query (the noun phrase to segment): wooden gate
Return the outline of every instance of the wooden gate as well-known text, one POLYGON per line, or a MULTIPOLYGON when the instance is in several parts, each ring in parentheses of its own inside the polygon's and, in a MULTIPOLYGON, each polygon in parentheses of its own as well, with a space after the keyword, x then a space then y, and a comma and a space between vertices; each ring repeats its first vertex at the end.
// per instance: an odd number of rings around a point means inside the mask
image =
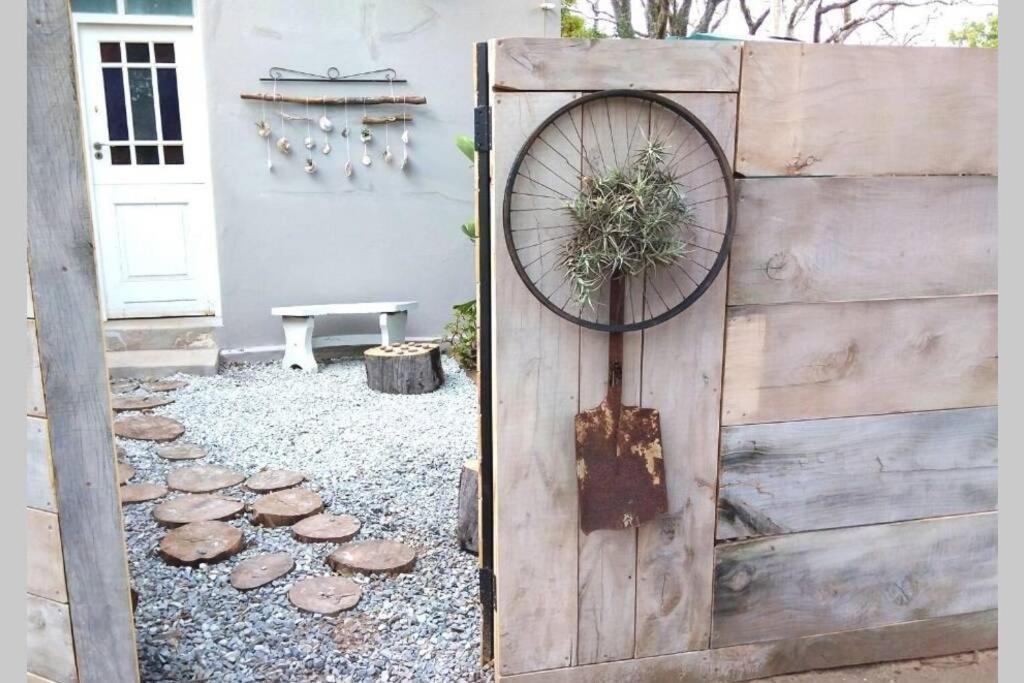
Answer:
POLYGON ((484 364, 483 454, 485 517, 493 515, 493 547, 485 537, 484 564, 496 577, 494 639, 497 675, 515 681, 740 680, 802 670, 995 646, 995 256, 995 51, 821 46, 721 41, 600 41, 501 39, 487 44, 486 73, 477 72, 490 114, 490 153, 482 153, 481 218, 481 317, 484 364), (729 266, 691 309, 661 325, 625 336, 625 402, 660 409, 670 512, 636 530, 579 532, 573 426, 576 413, 598 404, 604 393, 607 335, 570 324, 545 308, 520 281, 504 244, 501 204, 511 161, 536 127, 557 108, 587 92, 620 88, 656 91, 694 112, 717 138, 737 173, 739 198, 737 230, 729 266))

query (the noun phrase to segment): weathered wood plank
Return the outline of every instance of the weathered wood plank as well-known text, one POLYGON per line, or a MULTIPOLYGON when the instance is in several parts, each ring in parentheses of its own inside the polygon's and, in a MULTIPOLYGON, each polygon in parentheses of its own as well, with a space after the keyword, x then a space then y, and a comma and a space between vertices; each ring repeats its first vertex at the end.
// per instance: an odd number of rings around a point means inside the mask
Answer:
POLYGON ((739 122, 737 171, 745 176, 993 174, 997 173, 997 51, 923 47, 796 45, 756 42, 744 44, 739 122))
MULTIPOLYGON (((645 657, 706 648, 709 643, 714 533, 724 325, 727 276, 724 268, 713 285, 692 307, 667 322, 644 331, 642 405, 659 409, 670 513, 639 528, 637 559, 636 656, 645 657)), ((729 160, 733 158, 736 120, 736 95, 727 94, 690 94, 671 97, 694 113, 716 136, 729 160)), ((724 230, 726 215, 720 202, 703 203, 698 222, 714 229, 724 230)), ((678 144, 692 145, 681 131, 672 134, 678 144)), ((708 181, 692 176, 686 180, 696 187, 708 181)), ((712 178, 719 172, 709 166, 706 170, 712 178)), ((654 130, 665 130, 654 121, 654 130)))
POLYGON ((980 296, 930 299, 737 307, 728 313, 722 423, 728 425, 992 405, 996 404, 996 296, 980 296))
POLYGON ((515 154, 535 127, 550 113, 576 96, 572 93, 521 94, 499 92, 492 95, 493 128, 492 251, 495 506, 495 559, 500 605, 497 614, 496 643, 496 669, 503 675, 575 664, 577 632, 577 541, 578 517, 573 425, 578 402, 579 328, 547 311, 522 283, 507 252, 501 210, 506 179, 515 154))
POLYGON ((67 594, 64 575, 63 557, 57 515, 53 513, 27 508, 27 593, 61 602, 67 602, 67 594))
MULTIPOLYGON (((75 651, 81 680, 125 683, 139 679, 126 556, 115 467, 108 382, 99 312, 92 233, 90 219, 76 94, 69 9, 65 0, 29 0, 27 13, 28 137, 38 141, 50 141, 68 153, 30 155, 28 169, 28 250, 52 450, 61 512, 61 527, 68 594, 75 628, 75 651)), ((46 658, 50 667, 62 661, 56 654, 46 658)), ((57 672, 66 679, 75 662, 57 672)), ((59 680, 44 669, 29 667, 32 671, 59 680)), ((65 629, 64 645, 70 643, 70 633, 65 629)), ((48 637, 48 628, 37 637, 48 637)))
POLYGON ((79 680, 76 672, 75 657, 72 641, 71 625, 68 605, 32 595, 27 595, 27 667, 28 671, 58 683, 73 683, 79 680))
POLYGON ((713 41, 675 42, 632 40, 618 41, 596 40, 528 38, 505 38, 493 42, 494 57, 492 73, 493 87, 498 90, 543 91, 598 90, 624 88, 654 91, 735 92, 740 87, 740 42, 713 41))
POLYGON ((978 612, 902 623, 881 627, 691 652, 499 678, 510 683, 665 683, 682 681, 728 683, 757 679, 808 670, 858 665, 873 662, 920 658, 993 648, 997 643, 997 610, 978 612))
POLYGON ((35 320, 30 318, 26 322, 27 343, 29 354, 29 370, 27 384, 27 398, 26 411, 28 415, 39 416, 45 416, 45 404, 43 391, 41 370, 35 320))
POLYGON ((721 540, 898 521, 995 510, 997 506, 997 408, 991 407, 729 427, 723 429, 717 538, 721 540))
POLYGON ((714 617, 712 647, 797 637, 994 609, 997 605, 996 538, 997 512, 801 533, 723 544, 716 549, 714 617))
POLYGON ((48 679, 34 674, 30 672, 27 675, 27 683, 55 683, 48 679))
POLYGON ((46 419, 29 416, 27 420, 27 468, 26 505, 51 512, 57 512, 55 486, 46 419))
POLYGON ((997 180, 993 177, 935 177, 851 178, 767 178, 738 180, 739 199, 738 218, 731 256, 729 305, 868 300, 993 293, 997 292, 997 180))

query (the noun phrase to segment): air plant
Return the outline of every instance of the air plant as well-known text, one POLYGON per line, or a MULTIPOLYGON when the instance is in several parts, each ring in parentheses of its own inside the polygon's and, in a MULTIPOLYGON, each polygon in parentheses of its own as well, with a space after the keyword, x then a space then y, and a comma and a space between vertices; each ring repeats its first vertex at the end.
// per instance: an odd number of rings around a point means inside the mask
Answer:
POLYGON ((637 276, 671 264, 691 251, 693 214, 680 185, 666 165, 668 155, 662 143, 651 141, 623 167, 610 169, 601 177, 584 176, 580 193, 567 207, 575 220, 574 230, 559 250, 560 264, 576 301, 583 306, 592 308, 594 294, 617 273, 628 276, 637 276))

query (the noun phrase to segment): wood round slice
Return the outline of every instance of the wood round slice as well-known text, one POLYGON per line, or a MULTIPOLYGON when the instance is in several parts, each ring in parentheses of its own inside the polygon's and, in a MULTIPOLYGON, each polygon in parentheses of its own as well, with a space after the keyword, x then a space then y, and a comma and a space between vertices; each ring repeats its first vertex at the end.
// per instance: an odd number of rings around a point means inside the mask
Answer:
POLYGON ((385 347, 374 347, 364 351, 364 362, 368 386, 377 391, 393 394, 418 394, 432 392, 445 381, 438 344, 409 345, 403 344, 385 347))
POLYGON ((145 382, 141 385, 145 390, 153 392, 164 392, 173 391, 188 386, 188 382, 181 380, 154 380, 145 382))
POLYGON ((139 484, 129 484, 120 487, 120 496, 122 504, 131 504, 145 502, 160 498, 167 494, 168 490, 167 487, 160 484, 148 483, 141 483, 139 484))
POLYGON ((119 394, 133 391, 139 387, 139 382, 131 379, 115 379, 110 381, 110 390, 112 394, 119 394))
POLYGON ((191 460, 203 458, 206 454, 204 450, 198 445, 187 443, 176 443, 174 444, 157 448, 156 453, 159 457, 170 460, 191 460))
POLYGON ((358 603, 361 597, 361 589, 355 582, 342 577, 328 576, 326 577, 311 577, 296 582, 289 591, 288 596, 293 605, 303 611, 329 615, 334 615, 353 607, 358 603))
POLYGON ((234 567, 230 575, 230 582, 233 587, 241 591, 254 589, 269 583, 289 573, 294 568, 295 563, 292 557, 286 553, 272 553, 257 555, 244 560, 234 567))
POLYGON ((117 462, 118 482, 120 484, 126 484, 135 474, 135 469, 129 464, 122 462, 117 462))
POLYGON ((252 505, 252 519, 253 523, 268 527, 289 526, 308 516, 321 512, 324 506, 321 497, 314 492, 307 489, 298 488, 280 491, 260 497, 252 505))
POLYGON ((327 559, 328 564, 336 571, 348 570, 363 573, 399 573, 411 571, 415 565, 416 553, 412 547, 393 540, 369 540, 344 545, 332 553, 327 559))
POLYGON ((170 488, 191 493, 206 493, 237 485, 245 479, 244 475, 231 469, 213 465, 197 465, 188 467, 181 467, 170 472, 167 477, 167 483, 170 488))
POLYGON ((223 560, 241 551, 244 547, 244 538, 240 530, 224 522, 218 521, 204 521, 187 524, 169 531, 159 543, 159 552, 168 564, 177 565, 193 565, 201 563, 211 563, 223 560))
POLYGON ((118 418, 114 423, 114 433, 119 436, 132 439, 162 442, 175 440, 183 434, 185 429, 181 423, 169 418, 148 414, 142 414, 118 418))
POLYGON ((154 508, 153 517, 160 524, 166 526, 177 526, 194 522, 222 520, 238 516, 244 509, 244 502, 209 494, 188 494, 161 503, 154 508))
POLYGON ((354 517, 347 515, 318 514, 298 521, 293 527, 293 534, 298 541, 314 543, 328 542, 341 543, 346 542, 358 534, 361 527, 360 521, 354 517))
POLYGON ((123 446, 119 445, 116 445, 115 450, 118 461, 124 461, 127 457, 127 453, 123 446))
POLYGON ((114 411, 129 411, 144 410, 169 404, 174 402, 174 399, 167 396, 149 395, 118 394, 111 397, 111 406, 114 411))
POLYGON ((252 475, 245 483, 245 487, 255 492, 270 492, 293 487, 301 483, 306 479, 306 475, 296 471, 276 469, 267 469, 252 475))

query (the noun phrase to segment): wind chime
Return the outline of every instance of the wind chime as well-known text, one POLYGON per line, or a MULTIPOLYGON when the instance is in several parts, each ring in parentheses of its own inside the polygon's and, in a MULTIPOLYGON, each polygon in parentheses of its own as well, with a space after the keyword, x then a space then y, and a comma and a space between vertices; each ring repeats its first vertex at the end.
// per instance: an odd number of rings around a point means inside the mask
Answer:
POLYGON ((260 119, 256 122, 257 134, 265 140, 267 170, 272 173, 274 165, 271 143, 274 134, 269 123, 266 102, 278 103, 277 113, 281 127, 273 145, 283 157, 291 156, 291 143, 285 133, 287 121, 303 121, 307 127, 303 145, 306 151, 303 167, 307 174, 314 175, 320 168, 313 156, 317 151, 326 157, 332 152, 330 135, 336 129, 328 114, 328 106, 343 106, 344 127, 338 132, 345 142, 346 154, 343 170, 347 178, 354 177, 349 118, 349 104, 363 105, 359 139, 363 146, 361 162, 364 167, 372 166, 371 147, 374 137, 371 126, 384 125, 383 146, 379 156, 387 166, 393 163, 394 155, 391 148, 390 129, 392 124, 402 123, 402 152, 398 167, 404 171, 410 166, 409 148, 410 138, 408 124, 414 120, 407 107, 426 103, 426 97, 413 95, 396 96, 394 90, 394 83, 406 83, 405 79, 399 79, 395 70, 389 68, 344 75, 335 67, 330 67, 324 75, 273 66, 261 81, 274 83, 272 93, 241 93, 241 99, 261 101, 260 119), (346 97, 303 97, 278 94, 278 85, 285 82, 351 83, 388 83, 389 95, 346 97), (401 104, 401 112, 377 116, 368 115, 367 106, 401 104), (305 106, 304 115, 289 114, 284 108, 284 104, 300 104, 305 106), (312 118, 309 107, 319 105, 321 114, 316 120, 312 118), (318 144, 314 136, 314 123, 322 133, 322 144, 318 144))

